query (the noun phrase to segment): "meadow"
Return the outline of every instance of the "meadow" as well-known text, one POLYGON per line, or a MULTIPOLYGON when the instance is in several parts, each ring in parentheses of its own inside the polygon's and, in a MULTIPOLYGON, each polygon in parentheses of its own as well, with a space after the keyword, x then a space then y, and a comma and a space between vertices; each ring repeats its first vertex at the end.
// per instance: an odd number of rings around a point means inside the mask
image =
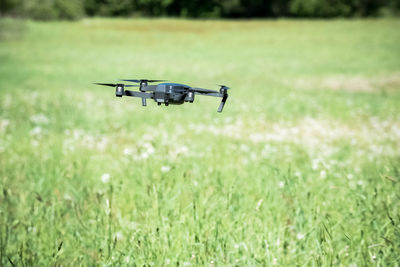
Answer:
POLYGON ((330 20, 248 20, 108 19, 93 18, 74 22, 38 22, 1 18, 0 23, 0 266, 47 265, 210 266, 330 266, 399 266, 400 258, 400 19, 330 20), (92 82, 113 82, 121 78, 163 79, 213 89, 222 82, 232 88, 223 113, 217 113, 219 99, 198 96, 193 104, 165 107, 148 100, 148 107, 142 108, 140 98, 116 98, 112 88, 96 86, 92 82))

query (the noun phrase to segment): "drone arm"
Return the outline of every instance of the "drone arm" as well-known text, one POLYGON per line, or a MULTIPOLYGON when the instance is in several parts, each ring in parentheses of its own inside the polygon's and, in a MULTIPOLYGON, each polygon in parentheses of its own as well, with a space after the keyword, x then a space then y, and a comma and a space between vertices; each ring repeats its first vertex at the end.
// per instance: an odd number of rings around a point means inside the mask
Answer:
POLYGON ((212 96, 217 97, 223 97, 224 95, 225 94, 215 93, 209 93, 195 92, 196 95, 212 96))
POLYGON ((209 93, 195 92, 195 94, 209 96, 217 97, 221 97, 222 99, 218 109, 218 112, 222 112, 223 109, 227 99, 228 98, 228 94, 227 93, 223 94, 219 93, 209 93))
POLYGON ((146 106, 147 105, 146 100, 148 98, 153 98, 153 94, 143 92, 139 92, 133 91, 125 90, 125 95, 127 96, 138 97, 142 99, 142 106, 146 106))
POLYGON ((145 98, 153 98, 152 94, 143 92, 139 92, 127 90, 124 91, 126 96, 136 97, 145 98))

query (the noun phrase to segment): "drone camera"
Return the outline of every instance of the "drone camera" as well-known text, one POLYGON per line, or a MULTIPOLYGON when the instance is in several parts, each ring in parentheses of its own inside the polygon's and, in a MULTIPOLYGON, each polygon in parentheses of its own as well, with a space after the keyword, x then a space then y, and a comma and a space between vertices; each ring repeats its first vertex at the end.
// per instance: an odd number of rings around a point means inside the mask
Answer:
POLYGON ((118 97, 122 97, 124 94, 124 85, 120 84, 119 83, 116 87, 116 96, 118 97))

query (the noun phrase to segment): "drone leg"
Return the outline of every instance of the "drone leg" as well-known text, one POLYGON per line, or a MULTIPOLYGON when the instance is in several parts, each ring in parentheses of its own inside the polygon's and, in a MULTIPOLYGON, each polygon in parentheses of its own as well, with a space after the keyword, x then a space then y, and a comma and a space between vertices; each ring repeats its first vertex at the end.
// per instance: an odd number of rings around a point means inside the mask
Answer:
POLYGON ((146 98, 142 97, 142 106, 146 106, 146 98))
POLYGON ((225 94, 222 99, 222 100, 218 109, 218 112, 222 112, 223 109, 226 101, 228 97, 228 94, 225 94))
POLYGON ((161 104, 161 102, 157 102, 158 106, 162 105, 161 104))

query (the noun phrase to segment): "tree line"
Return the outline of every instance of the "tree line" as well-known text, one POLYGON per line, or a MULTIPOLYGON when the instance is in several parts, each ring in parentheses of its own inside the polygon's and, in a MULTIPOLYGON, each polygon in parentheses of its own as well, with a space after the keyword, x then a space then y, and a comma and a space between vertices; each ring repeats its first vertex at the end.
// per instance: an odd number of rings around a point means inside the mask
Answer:
POLYGON ((166 16, 196 18, 229 18, 296 17, 359 17, 393 15, 399 14, 400 6, 400 0, 0 0, 0 15, 6 15, 24 17, 40 20, 53 20, 58 19, 73 20, 88 16, 166 16))

